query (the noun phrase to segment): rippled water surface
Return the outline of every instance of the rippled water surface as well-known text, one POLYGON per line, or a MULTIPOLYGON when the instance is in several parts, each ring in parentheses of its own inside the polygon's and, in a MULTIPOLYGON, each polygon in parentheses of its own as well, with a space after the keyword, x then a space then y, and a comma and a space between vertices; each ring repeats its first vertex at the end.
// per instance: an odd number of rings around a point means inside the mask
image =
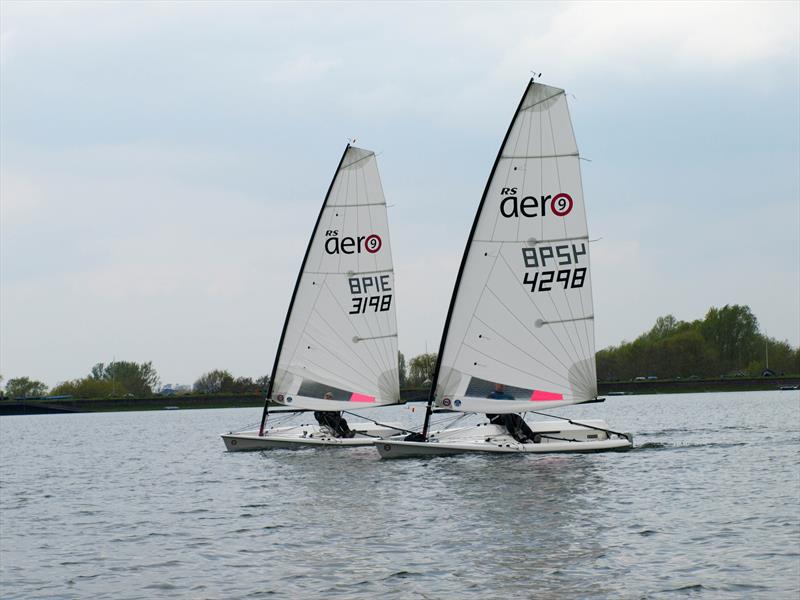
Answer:
MULTIPOLYGON (((631 452, 587 455, 505 456, 468 455, 382 462, 373 448, 227 453, 217 434, 257 421, 258 409, 240 409, 0 417, 0 594, 4 598, 365 598, 797 598, 800 588, 800 393, 794 391, 610 398, 606 403, 552 411, 572 417, 605 418, 613 429, 634 432, 637 448, 631 452)), ((379 418, 418 423, 420 414, 405 407, 377 411, 379 418)))

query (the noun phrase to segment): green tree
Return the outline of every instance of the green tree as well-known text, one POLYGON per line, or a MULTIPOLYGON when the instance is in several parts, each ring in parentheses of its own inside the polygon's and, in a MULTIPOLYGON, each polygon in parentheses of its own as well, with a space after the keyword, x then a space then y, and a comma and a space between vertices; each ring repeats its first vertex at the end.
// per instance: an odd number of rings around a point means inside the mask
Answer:
POLYGON ((14 398, 40 397, 47 394, 47 387, 43 382, 32 380, 28 377, 10 378, 6 385, 6 392, 9 397, 14 398))
POLYGON ((755 376, 761 375, 767 367, 778 374, 800 374, 800 348, 793 349, 787 341, 781 341, 761 335, 756 346, 760 353, 749 362, 746 370, 748 374, 755 376))
POLYGON ((115 394, 120 395, 127 393, 121 387, 117 387, 113 381, 87 377, 85 378, 62 382, 51 390, 51 395, 69 395, 78 398, 105 398, 115 394))
POLYGON ((112 394, 117 395, 133 394, 138 397, 151 396, 159 384, 160 380, 156 371, 152 366, 152 362, 140 363, 125 361, 114 361, 108 364, 98 363, 92 368, 89 378, 95 380, 112 382, 112 394))
POLYGON ((402 389, 406 384, 407 374, 406 361, 404 356, 402 352, 398 351, 398 362, 399 380, 399 384, 402 389))
POLYGON ((657 319, 654 325, 645 337, 652 341, 657 341, 662 340, 677 332, 688 324, 677 320, 673 315, 669 314, 658 318, 657 319))
POLYGON ((744 368, 757 351, 758 339, 758 325, 757 320, 748 306, 732 305, 726 305, 719 309, 711 307, 708 312, 701 326, 701 332, 704 338, 714 346, 718 351, 723 372, 744 368))
POLYGON ((268 389, 270 379, 269 375, 265 375, 255 380, 256 390, 259 393, 266 393, 268 389))
POLYGON ((407 379, 407 383, 409 387, 419 387, 429 385, 433 378, 437 357, 437 353, 427 353, 414 357, 409 363, 409 371, 407 379))
POLYGON ((194 382, 193 389, 195 392, 208 394, 213 393, 231 393, 234 383, 234 377, 226 370, 220 370, 216 369, 204 374, 194 382))

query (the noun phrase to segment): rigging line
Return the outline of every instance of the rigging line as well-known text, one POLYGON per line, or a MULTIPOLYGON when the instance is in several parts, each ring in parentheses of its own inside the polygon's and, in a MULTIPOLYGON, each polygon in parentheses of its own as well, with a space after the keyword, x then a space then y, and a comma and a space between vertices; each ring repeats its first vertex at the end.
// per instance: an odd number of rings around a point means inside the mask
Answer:
POLYGON ((582 441, 577 439, 563 438, 553 436, 545 434, 534 434, 540 436, 540 438, 550 439, 559 441, 583 443, 582 441))
POLYGON ((346 410, 341 411, 345 414, 359 418, 365 419, 377 425, 398 431, 411 434, 416 432, 406 429, 387 424, 382 423, 363 415, 356 414, 346 410))
MULTIPOLYGON (((516 348, 526 356, 546 369, 558 377, 563 379, 562 383, 556 383, 538 375, 534 376, 537 378, 557 386, 564 386, 564 381, 569 383, 569 379, 560 374, 551 367, 530 354, 524 349, 516 344, 511 340, 490 326, 476 315, 474 318, 481 322, 486 327, 509 344, 516 348)), ((474 348, 473 348, 485 356, 489 356, 483 352, 474 348)), ((519 370, 508 363, 509 367, 519 370)))
MULTIPOLYGON (((326 319, 322 320, 329 328, 333 334, 342 344, 344 348, 349 349, 352 353, 373 376, 377 382, 379 378, 379 373, 375 372, 367 363, 358 351, 350 346, 352 344, 342 337, 338 329, 332 326, 330 322, 326 319)), ((349 314, 345 313, 344 308, 341 305, 329 286, 328 285, 326 280, 325 287, 326 287, 340 309, 345 315, 345 319, 351 326, 356 335, 359 333, 349 317, 349 314)), ((376 364, 377 368, 382 366, 376 364)))
POLYGON ((624 433, 604 428, 594 426, 584 423, 577 422, 565 417, 543 413, 538 411, 526 411, 539 415, 567 421, 571 424, 609 433, 628 439, 630 442, 632 436, 628 433, 624 433))
MULTIPOLYGON (((565 370, 569 371, 569 367, 553 354, 547 346, 513 313, 505 306, 497 295, 492 292, 495 296, 512 316, 525 327, 532 336, 563 366, 565 370)), ((540 317, 544 317, 542 311, 533 298, 531 293, 528 293, 520 283, 518 290, 522 290, 523 295, 527 298, 529 302, 538 313, 540 317)), ((560 337, 561 336, 553 335, 560 345, 566 356, 573 362, 577 362, 577 358, 572 356, 560 337)), ((514 279, 519 283, 513 269, 503 255, 503 261, 514 279)), ((575 349, 573 343, 573 351, 575 349)))
POLYGON ((460 412, 457 416, 453 418, 450 417, 432 422, 431 421, 430 428, 437 427, 443 424, 445 425, 440 429, 443 430, 451 429, 461 420, 471 416, 476 413, 470 412, 460 412))

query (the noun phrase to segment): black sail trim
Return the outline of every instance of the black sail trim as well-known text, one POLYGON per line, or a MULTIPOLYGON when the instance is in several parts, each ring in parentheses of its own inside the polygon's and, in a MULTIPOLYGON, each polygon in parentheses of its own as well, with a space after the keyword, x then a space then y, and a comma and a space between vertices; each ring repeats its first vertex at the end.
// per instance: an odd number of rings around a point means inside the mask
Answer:
POLYGON ((429 394, 422 436, 427 436, 428 428, 440 372, 442 360, 451 319, 468 255, 490 186, 494 178, 496 170, 513 127, 521 111, 523 103, 531 87, 534 83, 533 77, 531 78, 522 96, 499 149, 482 196, 468 237, 455 283, 445 322, 429 394))
POLYGON ((348 143, 341 157, 322 204, 305 252, 290 301, 280 338, 270 378, 259 430, 259 435, 263 435, 264 426, 267 418, 269 403, 272 397, 273 389, 279 361, 288 326, 299 287, 311 249, 330 195, 334 184, 341 169, 345 158, 351 145, 348 143))

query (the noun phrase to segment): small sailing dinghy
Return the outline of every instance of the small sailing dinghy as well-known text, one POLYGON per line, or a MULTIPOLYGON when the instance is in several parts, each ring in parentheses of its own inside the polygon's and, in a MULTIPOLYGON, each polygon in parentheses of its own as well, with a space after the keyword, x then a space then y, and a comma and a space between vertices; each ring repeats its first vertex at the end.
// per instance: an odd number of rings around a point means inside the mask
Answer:
POLYGON ((502 144, 478 208, 460 266, 444 328, 422 433, 399 439, 374 442, 383 458, 475 452, 513 453, 584 452, 627 449, 633 445, 630 435, 611 431, 603 420, 575 422, 564 419, 527 424, 516 413, 535 412, 548 408, 597 401, 594 331, 588 232, 580 175, 579 158, 564 91, 530 80, 502 144), (432 405, 454 411, 488 414, 490 422, 429 432, 432 405))
POLYGON ((390 246, 386 206, 374 152, 347 145, 325 198, 306 251, 290 303, 271 376, 261 423, 258 429, 221 435, 227 449, 232 451, 319 446, 362 446, 406 431, 391 424, 381 425, 374 421, 342 424, 340 412, 396 404, 400 402, 394 273, 390 246), (319 411, 300 425, 267 426, 270 400, 283 405, 280 411, 319 411))

